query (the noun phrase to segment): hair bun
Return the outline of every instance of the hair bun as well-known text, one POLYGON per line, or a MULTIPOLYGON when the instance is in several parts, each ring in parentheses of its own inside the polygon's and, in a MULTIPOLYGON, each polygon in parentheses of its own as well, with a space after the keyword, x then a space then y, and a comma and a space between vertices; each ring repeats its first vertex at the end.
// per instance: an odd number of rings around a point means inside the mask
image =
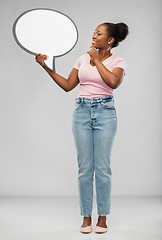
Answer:
POLYGON ((117 28, 119 32, 119 40, 120 42, 124 40, 127 36, 129 32, 128 27, 125 23, 121 22, 120 23, 116 23, 115 25, 117 28))

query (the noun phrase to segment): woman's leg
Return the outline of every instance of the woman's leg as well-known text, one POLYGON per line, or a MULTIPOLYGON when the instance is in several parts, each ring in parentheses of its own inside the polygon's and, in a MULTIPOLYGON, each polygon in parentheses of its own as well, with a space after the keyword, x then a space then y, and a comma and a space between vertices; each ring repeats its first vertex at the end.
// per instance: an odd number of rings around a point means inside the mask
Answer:
POLYGON ((75 109, 73 113, 73 119, 72 128, 76 147, 77 151, 78 169, 78 179, 79 191, 80 205, 81 215, 85 217, 87 217, 87 221, 91 220, 90 216, 91 216, 92 212, 93 198, 93 180, 94 172, 93 151, 93 131, 90 125, 90 121, 88 113, 89 109, 87 105, 86 104, 82 105, 79 101, 75 106, 75 109))
POLYGON ((115 107, 114 109, 111 103, 109 102, 108 104, 104 103, 102 105, 102 103, 98 105, 98 111, 96 121, 94 125, 94 161, 95 173, 96 187, 97 203, 97 207, 98 215, 100 216, 98 220, 98 225, 104 228, 104 222, 103 224, 106 215, 110 213, 111 199, 111 173, 110 160, 112 147, 117 127, 117 120, 115 107), (100 223, 102 223, 102 226, 101 225, 100 223))

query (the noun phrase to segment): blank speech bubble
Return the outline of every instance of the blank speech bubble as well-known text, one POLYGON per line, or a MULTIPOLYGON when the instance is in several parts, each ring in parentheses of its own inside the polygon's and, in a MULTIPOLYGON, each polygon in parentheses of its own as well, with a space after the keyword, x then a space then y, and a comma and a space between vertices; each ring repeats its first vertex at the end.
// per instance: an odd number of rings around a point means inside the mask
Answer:
POLYGON ((35 55, 38 53, 47 54, 48 58, 45 63, 51 70, 55 71, 55 58, 62 56, 66 54, 72 50, 76 44, 78 39, 78 31, 76 26, 74 22, 66 15, 53 9, 40 8, 36 9, 29 10, 21 14, 15 21, 13 25, 13 35, 17 43, 22 49, 31 54, 35 55))

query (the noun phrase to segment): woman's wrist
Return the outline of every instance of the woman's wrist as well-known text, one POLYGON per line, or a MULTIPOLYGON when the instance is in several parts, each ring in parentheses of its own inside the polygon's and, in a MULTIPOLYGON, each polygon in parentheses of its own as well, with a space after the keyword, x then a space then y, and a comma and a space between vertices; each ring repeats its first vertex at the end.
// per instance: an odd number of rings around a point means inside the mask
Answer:
POLYGON ((102 61, 99 59, 97 59, 92 62, 96 65, 102 64, 102 61))

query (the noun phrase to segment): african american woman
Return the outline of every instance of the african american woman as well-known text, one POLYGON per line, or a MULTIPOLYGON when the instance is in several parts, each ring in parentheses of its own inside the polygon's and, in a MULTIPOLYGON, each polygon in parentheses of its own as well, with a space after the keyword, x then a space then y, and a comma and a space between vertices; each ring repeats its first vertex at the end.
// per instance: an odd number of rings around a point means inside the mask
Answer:
POLYGON ((110 212, 111 200, 111 171, 110 160, 113 143, 117 127, 117 118, 114 100, 114 89, 118 88, 122 81, 125 74, 125 62, 123 58, 117 57, 111 53, 111 49, 118 46, 120 42, 124 40, 128 34, 128 26, 123 22, 115 24, 113 23, 102 23, 96 28, 92 38, 92 43, 90 51, 78 58, 68 78, 67 79, 50 70, 44 63, 48 56, 41 54, 36 54, 36 60, 47 72, 60 87, 67 92, 73 90, 79 83, 79 90, 78 97, 76 98, 73 112, 72 127, 77 152, 78 170, 78 179, 80 206, 81 215, 83 216, 83 223, 80 228, 80 232, 85 233, 90 233, 92 230, 92 222, 93 190, 94 172, 95 175, 98 221, 95 228, 95 233, 103 233, 107 232, 107 216, 110 212))

